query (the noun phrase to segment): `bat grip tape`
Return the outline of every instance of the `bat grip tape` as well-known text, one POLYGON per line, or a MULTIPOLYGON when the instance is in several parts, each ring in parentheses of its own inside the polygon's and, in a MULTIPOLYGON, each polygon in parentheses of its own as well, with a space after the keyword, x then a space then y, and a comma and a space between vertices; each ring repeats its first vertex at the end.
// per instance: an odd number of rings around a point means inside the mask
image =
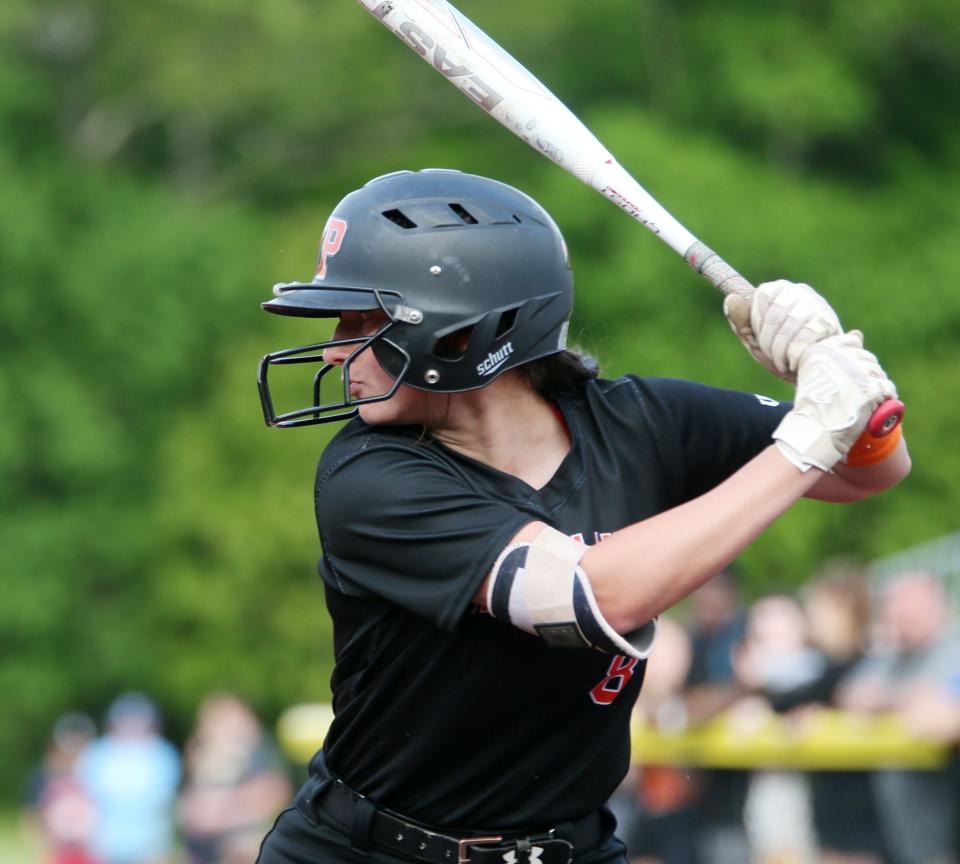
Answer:
POLYGON ((755 290, 753 285, 716 253, 702 242, 696 241, 684 253, 684 259, 689 266, 703 276, 725 294, 738 294, 750 297, 755 290))

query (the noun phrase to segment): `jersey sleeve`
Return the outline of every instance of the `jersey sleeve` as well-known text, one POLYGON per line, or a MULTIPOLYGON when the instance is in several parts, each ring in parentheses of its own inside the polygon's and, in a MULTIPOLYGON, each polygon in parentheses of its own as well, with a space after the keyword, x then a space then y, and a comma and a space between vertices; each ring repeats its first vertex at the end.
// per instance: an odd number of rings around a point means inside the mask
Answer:
POLYGON ((434 460, 416 447, 385 446, 365 451, 335 467, 318 471, 316 490, 316 513, 323 553, 320 565, 321 575, 332 588, 350 596, 378 596, 445 629, 454 628, 501 551, 522 526, 536 517, 472 488, 467 480, 445 465, 434 460))
POLYGON ((691 500, 715 487, 772 443, 772 433, 792 405, 761 395, 719 388, 680 379, 647 378, 635 380, 647 417, 656 425, 667 459, 675 473, 681 501, 691 500))

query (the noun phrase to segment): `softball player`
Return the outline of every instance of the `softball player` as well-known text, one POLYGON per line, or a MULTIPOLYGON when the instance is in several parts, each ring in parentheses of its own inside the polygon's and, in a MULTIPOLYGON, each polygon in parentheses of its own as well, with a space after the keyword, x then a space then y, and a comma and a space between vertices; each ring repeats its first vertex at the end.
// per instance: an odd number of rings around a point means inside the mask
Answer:
POLYGON ((591 362, 565 346, 574 288, 566 246, 551 217, 529 197, 500 182, 455 171, 427 170, 379 177, 340 201, 326 225, 313 282, 277 285, 265 309, 278 314, 337 319, 327 342, 266 355, 258 380, 267 424, 295 427, 358 414, 340 430, 321 457, 316 479, 316 512, 323 552, 320 569, 335 630, 334 721, 303 788, 262 844, 261 864, 426 862, 430 864, 554 864, 626 861, 605 803, 629 766, 629 720, 661 613, 723 568, 801 496, 852 502, 891 487, 910 470, 898 431, 874 465, 852 468, 843 461, 873 411, 895 389, 856 331, 844 334, 831 307, 808 286, 781 281, 759 287, 752 301, 733 298, 725 306, 731 324, 758 361, 797 385, 794 405, 685 381, 631 376, 604 381, 591 362), (276 366, 304 362, 319 363, 311 404, 278 415, 267 376, 276 366), (321 380, 333 369, 343 377, 342 398, 320 405, 321 380))

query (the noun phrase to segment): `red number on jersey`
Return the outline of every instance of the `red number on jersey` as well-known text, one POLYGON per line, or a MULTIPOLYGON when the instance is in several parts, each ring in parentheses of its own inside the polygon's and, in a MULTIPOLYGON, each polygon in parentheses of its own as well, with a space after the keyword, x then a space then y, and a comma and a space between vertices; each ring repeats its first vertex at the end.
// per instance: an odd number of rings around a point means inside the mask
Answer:
POLYGON ((637 658, 630 658, 623 655, 616 655, 611 662, 606 675, 590 692, 590 697, 598 705, 608 705, 613 702, 632 677, 638 662, 637 658))

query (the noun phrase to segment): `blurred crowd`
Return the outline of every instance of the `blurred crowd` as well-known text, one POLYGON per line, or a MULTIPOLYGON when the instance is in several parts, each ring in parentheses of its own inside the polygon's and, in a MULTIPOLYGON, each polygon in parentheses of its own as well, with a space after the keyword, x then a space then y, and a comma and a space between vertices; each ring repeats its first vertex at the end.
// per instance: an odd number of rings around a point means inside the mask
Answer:
MULTIPOLYGON (((719 574, 661 623, 636 711, 638 724, 675 737, 721 719, 745 740, 772 717, 800 730, 823 712, 845 712, 844 716, 893 718, 907 740, 941 744, 946 757, 937 767, 875 764, 842 769, 780 770, 774 762, 742 767, 679 764, 644 753, 611 801, 633 864, 960 864, 960 666, 960 637, 953 624, 944 582, 929 572, 908 572, 877 586, 855 567, 838 565, 826 567, 799 592, 770 594, 745 603, 733 571, 719 574)), ((48 864, 253 864, 262 836, 293 794, 291 765, 249 705, 231 693, 212 694, 199 707, 192 732, 181 750, 164 737, 158 708, 145 694, 122 693, 108 708, 101 732, 89 715, 70 712, 56 722, 46 754, 28 788, 26 814, 48 864)))
POLYGON ((109 707, 100 735, 92 718, 82 713, 67 713, 56 722, 45 757, 28 785, 26 805, 28 828, 42 850, 43 864, 253 864, 260 842, 279 811, 289 803, 293 789, 287 766, 272 738, 249 705, 234 694, 220 693, 209 696, 199 707, 194 727, 181 752, 163 736, 160 713, 152 700, 142 693, 130 692, 118 696, 109 707))
POLYGON ((884 717, 907 742, 943 744, 944 760, 938 767, 878 764, 845 770, 779 770, 773 766, 733 768, 656 764, 649 756, 634 768, 611 802, 633 862, 668 864, 956 864, 960 859, 960 765, 954 751, 960 739, 960 638, 952 622, 944 582, 930 572, 905 572, 882 586, 872 585, 858 568, 838 564, 823 568, 799 593, 770 594, 745 605, 732 571, 718 575, 692 596, 683 617, 663 618, 638 705, 638 721, 670 735, 720 719, 745 740, 772 717, 801 731, 827 712, 843 711, 848 718, 884 717))

